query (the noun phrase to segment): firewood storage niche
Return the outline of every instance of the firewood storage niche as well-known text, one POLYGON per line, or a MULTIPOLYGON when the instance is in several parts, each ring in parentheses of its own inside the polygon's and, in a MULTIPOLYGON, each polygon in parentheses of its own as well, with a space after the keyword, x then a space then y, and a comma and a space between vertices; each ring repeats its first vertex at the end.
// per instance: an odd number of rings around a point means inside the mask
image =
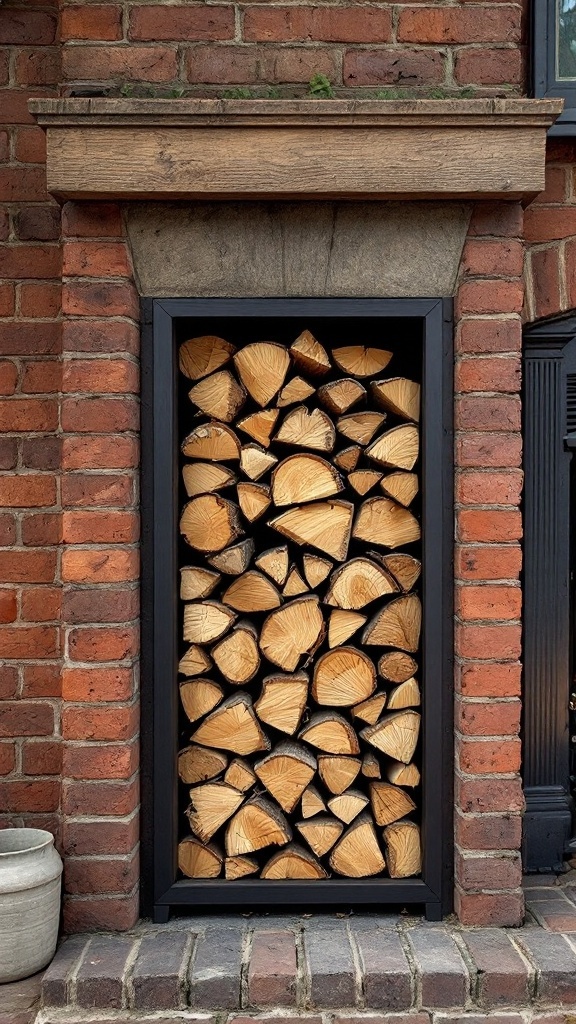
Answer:
POLYGON ((289 299, 245 300, 155 300, 145 304, 145 377, 149 394, 149 457, 143 469, 151 500, 144 549, 151 543, 152 684, 150 698, 153 719, 151 821, 155 916, 161 920, 176 905, 307 903, 425 903, 430 918, 446 910, 450 836, 448 759, 450 729, 447 690, 450 484, 449 425, 450 340, 447 303, 440 300, 289 299))

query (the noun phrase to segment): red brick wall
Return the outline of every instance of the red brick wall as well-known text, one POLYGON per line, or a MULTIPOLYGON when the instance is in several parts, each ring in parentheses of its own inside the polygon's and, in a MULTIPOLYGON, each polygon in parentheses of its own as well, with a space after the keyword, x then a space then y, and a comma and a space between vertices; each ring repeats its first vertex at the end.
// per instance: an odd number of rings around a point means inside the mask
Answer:
POLYGON ((295 3, 291 0, 206 4, 201 0, 180 5, 133 2, 64 2, 62 6, 63 80, 71 86, 99 84, 107 87, 130 83, 148 83, 157 88, 218 92, 229 86, 302 86, 318 71, 328 76, 335 86, 350 88, 444 88, 450 91, 476 85, 483 93, 518 94, 522 86, 524 37, 523 3, 488 0, 479 3, 409 2, 368 4, 360 2, 295 3))
POLYGON ((59 398, 61 369, 59 208, 46 194, 44 136, 26 110, 29 95, 55 95, 60 77, 56 2, 28 2, 0 6, 0 424, 0 664, 0 812, 5 822, 21 822, 58 831, 60 800, 60 658, 62 650, 60 567, 60 425, 59 398))
MULTIPOLYGON (((137 916, 138 842, 138 305, 118 208, 67 204, 62 213, 64 244, 60 245, 60 211, 45 193, 43 136, 25 110, 28 95, 55 95, 75 85, 120 87, 124 83, 209 92, 240 84, 301 86, 318 70, 347 87, 477 85, 479 92, 518 93, 522 79, 521 7, 505 2, 364 4, 226 3, 61 2, 62 47, 57 46, 57 1, 4 0, 0 12, 0 238, 0 650, 0 824, 41 824, 53 829, 66 856, 66 924, 69 929, 129 926, 137 916)), ((457 909, 465 922, 517 923, 521 915, 519 844, 522 799, 519 775, 521 459, 519 384, 521 333, 523 231, 528 241, 526 308, 531 319, 576 306, 573 267, 576 237, 572 144, 553 144, 546 193, 522 216, 517 204, 479 204, 472 221, 461 268, 457 313, 456 777, 457 909)))

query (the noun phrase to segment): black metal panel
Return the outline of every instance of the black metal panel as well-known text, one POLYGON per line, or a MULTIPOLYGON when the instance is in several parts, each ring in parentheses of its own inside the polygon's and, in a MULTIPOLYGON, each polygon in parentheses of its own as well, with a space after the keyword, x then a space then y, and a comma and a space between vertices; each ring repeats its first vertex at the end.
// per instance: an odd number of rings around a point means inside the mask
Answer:
POLYGON ((569 700, 572 654, 571 599, 571 543, 570 498, 571 455, 565 446, 571 370, 576 368, 576 348, 573 344, 576 325, 573 321, 560 321, 528 329, 525 338, 523 417, 524 421, 524 670, 523 681, 524 715, 523 768, 526 802, 523 850, 525 871, 551 871, 560 868, 571 828, 571 803, 569 779, 569 700))
POLYGON ((558 0, 532 0, 531 34, 532 38, 532 67, 533 95, 538 98, 552 98, 559 97, 565 99, 565 109, 547 133, 552 136, 576 136, 576 82, 559 80, 556 75, 556 23, 558 0))
POLYGON ((145 302, 143 347, 144 403, 147 431, 143 436, 144 487, 152 495, 143 503, 144 537, 143 633, 147 640, 142 678, 144 758, 144 862, 153 877, 153 894, 146 887, 144 911, 164 920, 170 907, 266 904, 346 905, 425 904, 428 918, 436 920, 451 910, 453 863, 452 738, 453 734, 452 635, 452 534, 453 512, 452 417, 452 301, 437 299, 212 299, 164 299, 145 302), (300 882, 177 880, 176 858, 178 830, 176 768, 177 734, 177 526, 178 508, 176 376, 177 352, 174 336, 178 317, 235 317, 421 317, 424 331, 423 389, 423 641, 424 663, 423 694, 423 879, 346 879, 307 883, 300 882))

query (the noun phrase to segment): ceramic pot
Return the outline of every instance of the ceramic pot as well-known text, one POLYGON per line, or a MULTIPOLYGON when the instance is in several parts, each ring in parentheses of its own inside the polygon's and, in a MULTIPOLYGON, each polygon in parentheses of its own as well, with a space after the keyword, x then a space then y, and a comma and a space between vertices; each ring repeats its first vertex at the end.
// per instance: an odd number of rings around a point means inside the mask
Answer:
POLYGON ((53 836, 45 830, 21 828, 0 829, 0 983, 12 982, 30 976, 44 968, 54 956, 59 928, 62 861, 54 846, 53 836))

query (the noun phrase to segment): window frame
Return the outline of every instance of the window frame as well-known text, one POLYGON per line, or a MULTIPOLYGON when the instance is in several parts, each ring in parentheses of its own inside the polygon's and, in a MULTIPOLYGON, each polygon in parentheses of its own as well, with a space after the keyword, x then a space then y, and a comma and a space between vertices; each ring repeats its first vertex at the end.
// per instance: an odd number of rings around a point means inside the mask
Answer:
POLYGON ((532 68, 533 90, 535 98, 563 98, 565 102, 565 109, 547 133, 551 136, 576 136, 576 81, 558 79, 556 72, 556 58, 555 43, 558 0, 533 0, 532 25, 532 68))

